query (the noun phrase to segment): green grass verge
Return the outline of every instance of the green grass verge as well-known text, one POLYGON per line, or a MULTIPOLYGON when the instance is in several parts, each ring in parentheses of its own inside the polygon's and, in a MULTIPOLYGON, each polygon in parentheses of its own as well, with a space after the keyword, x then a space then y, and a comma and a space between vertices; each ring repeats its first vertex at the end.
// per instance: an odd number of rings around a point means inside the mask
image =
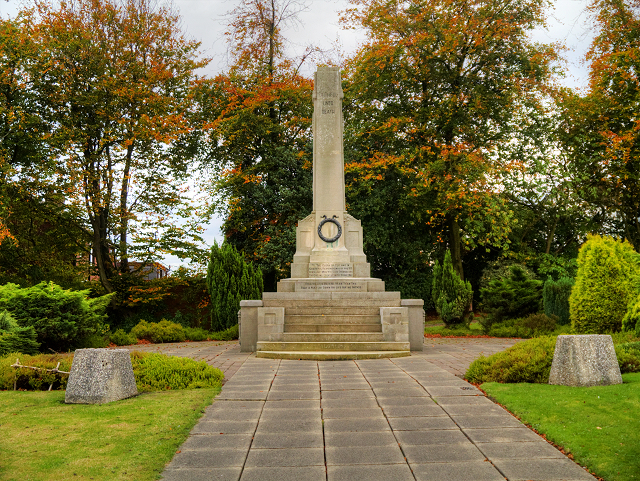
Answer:
POLYGON ((210 404, 220 388, 146 393, 136 397, 101 405, 64 405, 64 392, 0 392, 0 481, 113 480, 147 481, 159 479, 160 474, 202 414, 205 407, 210 404))
POLYGON ((453 328, 448 328, 442 325, 436 326, 425 326, 425 334, 445 337, 450 336, 461 337, 478 336, 483 334, 480 324, 473 322, 468 328, 465 326, 457 326, 453 328))
POLYGON ((624 385, 581 388, 543 384, 510 384, 486 383, 481 386, 490 396, 540 433, 572 455, 576 461, 607 481, 627 481, 640 479, 640 458, 638 451, 640 440, 640 373, 623 374, 624 385))

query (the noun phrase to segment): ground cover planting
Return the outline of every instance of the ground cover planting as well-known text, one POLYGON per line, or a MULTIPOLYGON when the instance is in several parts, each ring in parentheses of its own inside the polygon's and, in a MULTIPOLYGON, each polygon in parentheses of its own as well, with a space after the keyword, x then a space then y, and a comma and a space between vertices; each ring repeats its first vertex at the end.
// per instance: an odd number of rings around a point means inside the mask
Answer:
POLYGON ((138 481, 155 480, 183 442, 207 406, 219 392, 219 388, 145 393, 136 397, 101 405, 64 405, 64 392, 18 392, 8 391, 0 393, 0 423, 2 430, 0 441, 0 481, 57 481, 61 479, 94 480, 127 480, 138 481))
POLYGON ((640 420, 637 415, 640 410, 640 373, 623 374, 624 384, 583 388, 530 383, 504 384, 493 382, 481 384, 481 388, 492 398, 553 443, 561 447, 578 463, 608 481, 626 481, 640 479, 640 458, 637 453, 640 442, 640 420))

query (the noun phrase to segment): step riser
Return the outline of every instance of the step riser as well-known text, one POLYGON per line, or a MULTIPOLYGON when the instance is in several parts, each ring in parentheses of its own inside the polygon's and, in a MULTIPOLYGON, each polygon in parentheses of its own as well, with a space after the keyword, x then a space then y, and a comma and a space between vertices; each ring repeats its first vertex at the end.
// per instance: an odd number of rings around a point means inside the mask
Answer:
POLYGON ((330 307, 297 307, 285 308, 285 313, 288 315, 317 315, 315 316, 324 315, 360 315, 375 316, 380 314, 380 307, 330 307))
POLYGON ((409 351, 402 351, 352 352, 304 352, 300 351, 294 352, 262 351, 258 351, 255 356, 259 358, 282 359, 305 360, 315 360, 319 361, 326 360, 349 360, 372 359, 377 359, 401 357, 411 356, 409 351))
POLYGON ((285 309, 285 323, 316 324, 314 323, 323 324, 329 323, 338 324, 350 324, 367 323, 372 324, 381 322, 379 315, 324 315, 288 315, 285 309))
POLYGON ((384 342, 383 333, 290 333, 284 332, 284 342, 314 342, 318 343, 349 342, 384 342))
POLYGON ((257 341, 257 351, 406 351, 410 349, 409 342, 283 342, 257 341))
POLYGON ((291 324, 285 322, 284 329, 285 333, 289 332, 293 333, 306 332, 382 332, 382 327, 380 323, 374 324, 291 324))
POLYGON ((334 308, 354 308, 359 307, 370 308, 389 307, 401 307, 399 299, 380 300, 360 299, 280 299, 263 299, 263 303, 264 307, 276 307, 295 308, 323 308, 327 307, 334 308))

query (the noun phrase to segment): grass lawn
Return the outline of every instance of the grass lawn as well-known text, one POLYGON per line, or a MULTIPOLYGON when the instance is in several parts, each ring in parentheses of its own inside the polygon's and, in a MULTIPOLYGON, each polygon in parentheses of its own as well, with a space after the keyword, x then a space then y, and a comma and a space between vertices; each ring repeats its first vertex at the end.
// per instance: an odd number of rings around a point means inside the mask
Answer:
POLYGON ((564 448, 567 453, 571 453, 576 461, 607 481, 619 481, 640 480, 640 373, 623 374, 624 385, 578 388, 541 384, 510 384, 486 383, 481 386, 490 396, 551 441, 564 448))
POLYGON ((481 336, 483 335, 482 329, 479 323, 473 321, 468 329, 466 326, 456 326, 454 329, 450 329, 443 325, 433 325, 425 324, 425 334, 445 337, 448 336, 462 337, 481 336))
POLYGON ((202 414, 204 409, 220 391, 216 388, 146 393, 133 398, 101 405, 64 405, 64 391, 42 392, 0 392, 0 481, 97 480, 130 480, 135 481, 156 480, 202 414))

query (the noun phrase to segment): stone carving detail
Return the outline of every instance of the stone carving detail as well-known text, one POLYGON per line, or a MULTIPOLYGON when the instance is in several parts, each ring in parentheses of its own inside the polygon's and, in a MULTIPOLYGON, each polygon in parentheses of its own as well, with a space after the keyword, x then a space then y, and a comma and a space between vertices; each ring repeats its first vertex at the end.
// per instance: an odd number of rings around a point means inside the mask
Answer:
POLYGON ((322 215, 323 219, 319 224, 317 229, 318 235, 323 242, 332 243, 336 241, 341 237, 342 233, 342 227, 336 219, 337 216, 334 215, 332 218, 327 218, 326 215, 322 215), (325 237, 322 232, 322 228, 326 223, 330 223, 334 224, 338 228, 338 232, 334 237, 328 238, 325 237))

